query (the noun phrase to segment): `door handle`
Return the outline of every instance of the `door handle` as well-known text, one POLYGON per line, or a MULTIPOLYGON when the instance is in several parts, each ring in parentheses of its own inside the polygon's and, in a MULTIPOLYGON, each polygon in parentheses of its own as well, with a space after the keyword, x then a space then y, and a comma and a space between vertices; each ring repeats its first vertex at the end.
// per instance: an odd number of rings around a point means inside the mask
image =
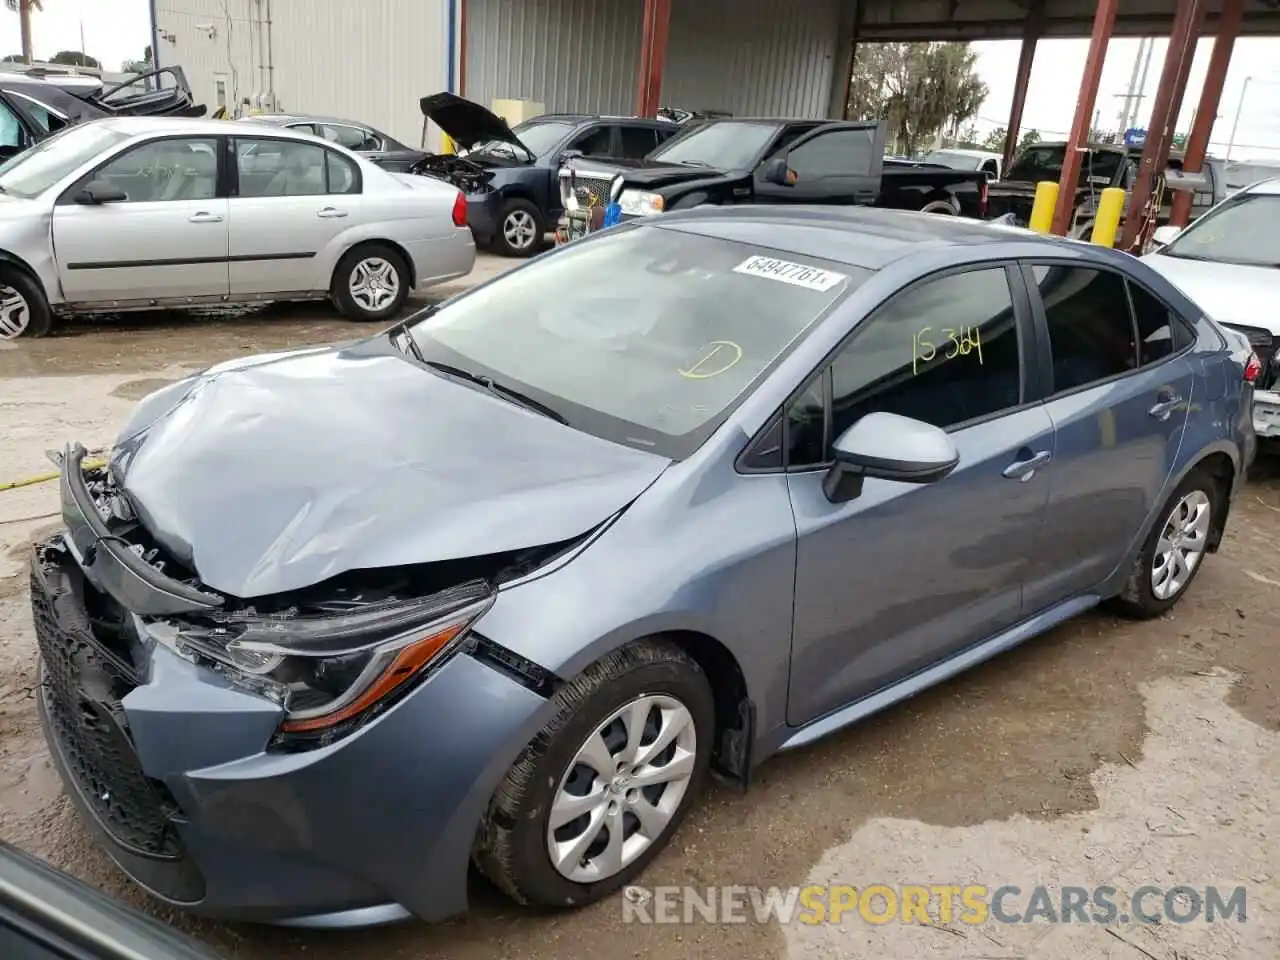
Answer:
POLYGON ((223 220, 222 216, 205 212, 199 212, 189 217, 189 222, 194 223, 219 223, 223 220))
POLYGON ((1014 479, 1024 482, 1028 481, 1032 478, 1039 467, 1050 462, 1053 454, 1049 451, 1041 451, 1026 459, 1018 460, 1011 464, 1002 471, 1002 476, 1009 479, 1014 479))
POLYGON ((1161 421, 1167 421, 1172 412, 1183 403, 1183 398, 1179 395, 1169 395, 1165 394, 1166 399, 1161 400, 1149 409, 1149 415, 1161 421))
POLYGON ((322 218, 344 218, 348 216, 347 211, 338 209, 331 207, 327 207, 322 209, 317 213, 317 217, 322 218))

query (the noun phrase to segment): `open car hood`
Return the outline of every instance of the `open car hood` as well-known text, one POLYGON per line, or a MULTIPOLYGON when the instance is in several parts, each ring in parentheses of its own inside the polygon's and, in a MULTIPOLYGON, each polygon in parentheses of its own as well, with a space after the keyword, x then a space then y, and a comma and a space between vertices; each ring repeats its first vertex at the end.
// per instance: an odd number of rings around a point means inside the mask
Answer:
POLYGON ((569 541, 591 530, 635 499, 669 464, 665 458, 600 439, 443 377, 402 357, 382 336, 344 347, 314 348, 223 364, 143 399, 110 455, 111 472, 147 531, 161 547, 211 588, 244 600, 295 590, 346 572, 475 557, 569 541))
POLYGON ((420 108, 423 115, 434 123, 460 147, 470 149, 477 144, 495 140, 513 144, 526 152, 531 153, 513 132, 506 121, 481 105, 448 92, 440 92, 420 99, 420 108))

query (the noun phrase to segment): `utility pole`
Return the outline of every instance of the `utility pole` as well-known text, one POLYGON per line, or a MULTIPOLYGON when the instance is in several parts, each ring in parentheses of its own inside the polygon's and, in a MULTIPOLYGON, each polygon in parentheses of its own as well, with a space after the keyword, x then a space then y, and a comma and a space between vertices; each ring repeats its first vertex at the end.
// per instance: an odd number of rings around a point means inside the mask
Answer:
POLYGON ((1133 64, 1129 84, 1124 99, 1120 121, 1120 129, 1122 134, 1132 126, 1132 118, 1136 111, 1135 95, 1137 91, 1139 77, 1143 55, 1149 40, 1144 36, 1140 40, 1133 64))

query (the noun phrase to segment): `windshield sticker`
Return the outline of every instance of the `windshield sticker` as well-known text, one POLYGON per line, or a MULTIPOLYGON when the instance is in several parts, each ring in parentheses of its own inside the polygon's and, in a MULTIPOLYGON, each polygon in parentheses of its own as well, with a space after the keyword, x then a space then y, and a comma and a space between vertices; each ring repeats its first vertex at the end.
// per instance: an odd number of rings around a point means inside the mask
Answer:
POLYGON ((717 340, 708 342, 709 349, 701 354, 698 360, 688 369, 678 369, 677 372, 682 376, 689 379, 708 379, 723 374, 736 365, 743 358, 743 350, 737 343, 725 340, 717 340))
POLYGON ((827 291, 848 278, 846 275, 814 267, 756 254, 734 268, 734 272, 770 279, 822 292, 827 291))

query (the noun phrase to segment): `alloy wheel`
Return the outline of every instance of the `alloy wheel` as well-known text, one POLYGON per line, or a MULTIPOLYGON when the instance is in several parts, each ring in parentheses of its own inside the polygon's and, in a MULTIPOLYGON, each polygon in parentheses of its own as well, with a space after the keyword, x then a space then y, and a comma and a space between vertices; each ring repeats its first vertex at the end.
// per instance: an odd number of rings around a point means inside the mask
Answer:
POLYGON ((25 332, 30 321, 30 309, 25 297, 12 287, 0 286, 0 339, 15 339, 25 332))
POLYGON ((348 287, 352 298, 358 306, 370 313, 376 313, 384 309, 395 301, 400 289, 400 278, 393 264, 382 257, 369 257, 357 263, 350 275, 348 287))
POLYGON ((1157 599, 1166 600, 1178 594, 1187 584, 1206 550, 1211 521, 1212 507, 1210 499, 1204 491, 1196 489, 1190 491, 1178 501, 1166 520, 1161 534, 1156 544, 1152 561, 1151 580, 1152 592, 1157 599))
POLYGON ((548 854, 555 869, 572 882, 590 883, 606 879, 626 868, 667 831, 688 788, 697 761, 696 724, 687 706, 668 695, 643 695, 617 709, 580 747, 561 779, 549 812, 546 837, 548 854))
POLYGON ((536 224, 532 215, 524 210, 515 210, 508 214, 503 223, 503 234, 509 246, 516 250, 525 250, 532 246, 536 239, 536 224))

